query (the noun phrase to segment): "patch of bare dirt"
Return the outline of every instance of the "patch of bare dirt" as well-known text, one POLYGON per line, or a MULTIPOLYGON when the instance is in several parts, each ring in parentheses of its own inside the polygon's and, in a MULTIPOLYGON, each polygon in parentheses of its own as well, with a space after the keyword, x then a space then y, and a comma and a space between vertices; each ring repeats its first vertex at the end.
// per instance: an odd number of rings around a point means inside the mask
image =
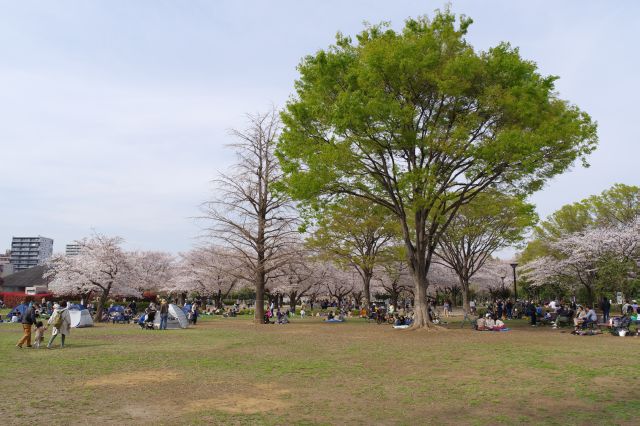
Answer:
POLYGON ((107 375, 81 382, 80 384, 89 387, 116 386, 133 386, 138 387, 144 384, 149 384, 162 383, 177 380, 179 377, 177 373, 169 371, 155 370, 148 370, 146 371, 140 371, 124 373, 120 373, 107 375))
POLYGON ((200 399, 189 402, 184 408, 185 411, 193 411, 216 410, 231 414, 252 414, 285 409, 291 406, 291 403, 283 398, 290 394, 289 390, 278 388, 268 384, 260 384, 256 386, 259 393, 251 395, 236 393, 226 394, 211 398, 200 399))

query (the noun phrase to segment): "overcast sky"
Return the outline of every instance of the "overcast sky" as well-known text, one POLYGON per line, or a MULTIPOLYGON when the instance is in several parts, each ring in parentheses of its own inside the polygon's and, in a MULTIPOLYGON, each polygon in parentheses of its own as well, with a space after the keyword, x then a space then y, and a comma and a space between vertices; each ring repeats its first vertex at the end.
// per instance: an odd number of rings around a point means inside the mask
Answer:
MULTIPOLYGON (((128 248, 185 251, 193 244, 199 228, 191 218, 198 214, 198 205, 211 196, 210 180, 234 160, 224 145, 230 142, 227 129, 243 127, 245 113, 266 111, 272 103, 281 107, 291 94, 300 58, 332 43, 337 31, 355 35, 364 22, 389 21, 398 29, 406 17, 422 15, 444 5, 442 1, 132 1, 20 1, 0 1, 0 250, 10 247, 11 236, 43 235, 55 239, 54 251, 63 251, 65 244, 95 232, 125 237, 128 248)), ((637 118, 640 25, 638 25, 639 2, 633 1, 452 1, 452 9, 475 19, 467 38, 480 51, 506 40, 519 47, 523 56, 536 62, 543 73, 561 76, 556 85, 561 95, 589 113, 599 124, 600 147, 590 158, 591 168, 576 168, 552 181, 532 198, 542 218, 563 205, 602 191, 615 183, 638 184, 639 153, 637 118)))

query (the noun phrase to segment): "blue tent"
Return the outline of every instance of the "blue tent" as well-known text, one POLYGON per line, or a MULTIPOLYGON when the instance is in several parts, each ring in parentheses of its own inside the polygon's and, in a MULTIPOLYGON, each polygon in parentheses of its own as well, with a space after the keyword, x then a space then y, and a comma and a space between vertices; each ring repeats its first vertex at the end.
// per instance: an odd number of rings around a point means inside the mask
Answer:
POLYGON ((108 310, 109 315, 110 314, 114 312, 119 313, 123 313, 125 308, 123 306, 117 305, 113 305, 115 306, 111 306, 108 310))
POLYGON ((11 310, 7 317, 9 319, 13 316, 14 312, 20 312, 20 313, 22 317, 25 313, 28 307, 28 305, 23 303, 23 304, 18 305, 11 310))
POLYGON ((68 307, 69 310, 78 310, 82 311, 82 310, 86 309, 83 305, 79 304, 69 304, 68 307))

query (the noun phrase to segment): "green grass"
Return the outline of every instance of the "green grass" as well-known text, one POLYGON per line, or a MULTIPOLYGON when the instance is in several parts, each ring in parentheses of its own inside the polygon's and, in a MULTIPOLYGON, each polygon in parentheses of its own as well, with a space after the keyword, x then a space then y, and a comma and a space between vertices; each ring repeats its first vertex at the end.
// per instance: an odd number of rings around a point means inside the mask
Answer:
POLYGON ((296 320, 288 326, 255 326, 246 318, 215 318, 204 318, 195 328, 171 331, 143 331, 132 325, 101 325, 87 329, 73 330, 65 350, 18 350, 14 346, 21 333, 20 324, 0 324, 0 384, 3 390, 0 407, 5 424, 19 424, 43 415, 53 424, 68 424, 69 413, 80 413, 87 423, 180 424, 290 424, 313 425, 338 424, 561 424, 635 424, 640 410, 640 383, 638 361, 640 338, 621 338, 607 335, 579 337, 564 331, 528 327, 524 321, 509 322, 512 332, 495 333, 460 330, 455 322, 444 332, 405 332, 355 319, 343 324, 323 324, 317 319, 296 320), (24 398, 25 389, 33 389, 33 397, 24 398), (6 391, 14 385, 16 393, 6 391))

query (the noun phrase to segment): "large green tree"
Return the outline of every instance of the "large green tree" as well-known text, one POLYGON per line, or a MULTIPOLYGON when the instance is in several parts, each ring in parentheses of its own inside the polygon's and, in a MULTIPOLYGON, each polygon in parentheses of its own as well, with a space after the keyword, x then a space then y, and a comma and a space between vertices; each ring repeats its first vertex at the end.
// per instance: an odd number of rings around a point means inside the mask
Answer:
POLYGON ((296 94, 288 103, 282 115, 284 127, 278 148, 288 191, 295 199, 312 203, 327 202, 345 194, 364 198, 388 209, 399 223, 415 288, 415 328, 430 327, 427 294, 428 282, 427 275, 440 237, 460 207, 491 186, 499 186, 523 192, 538 190, 547 179, 564 171, 577 159, 591 152, 597 146, 596 127, 588 115, 558 96, 554 86, 555 76, 542 76, 533 62, 522 59, 517 49, 504 42, 485 52, 478 52, 464 39, 472 20, 445 11, 428 18, 408 19, 402 31, 398 32, 385 25, 367 26, 355 40, 338 34, 336 44, 305 58, 299 66, 300 76, 295 85, 296 94))
POLYGON ((398 235, 399 230, 394 219, 388 210, 366 199, 358 197, 345 197, 340 203, 330 204, 324 208, 318 216, 315 230, 307 241, 309 247, 320 252, 324 257, 343 266, 348 266, 354 268, 362 278, 364 305, 368 308, 371 302, 371 294, 370 287, 375 268, 393 254, 391 244, 398 235))
POLYGON ((469 303, 470 281, 475 274, 482 269, 495 251, 521 242, 525 236, 525 232, 537 222, 537 215, 534 206, 526 202, 523 198, 493 191, 488 191, 477 196, 474 200, 460 208, 441 237, 439 243, 439 248, 436 252, 436 261, 444 264, 456 272, 461 285, 463 300, 463 308, 469 313, 469 303))

